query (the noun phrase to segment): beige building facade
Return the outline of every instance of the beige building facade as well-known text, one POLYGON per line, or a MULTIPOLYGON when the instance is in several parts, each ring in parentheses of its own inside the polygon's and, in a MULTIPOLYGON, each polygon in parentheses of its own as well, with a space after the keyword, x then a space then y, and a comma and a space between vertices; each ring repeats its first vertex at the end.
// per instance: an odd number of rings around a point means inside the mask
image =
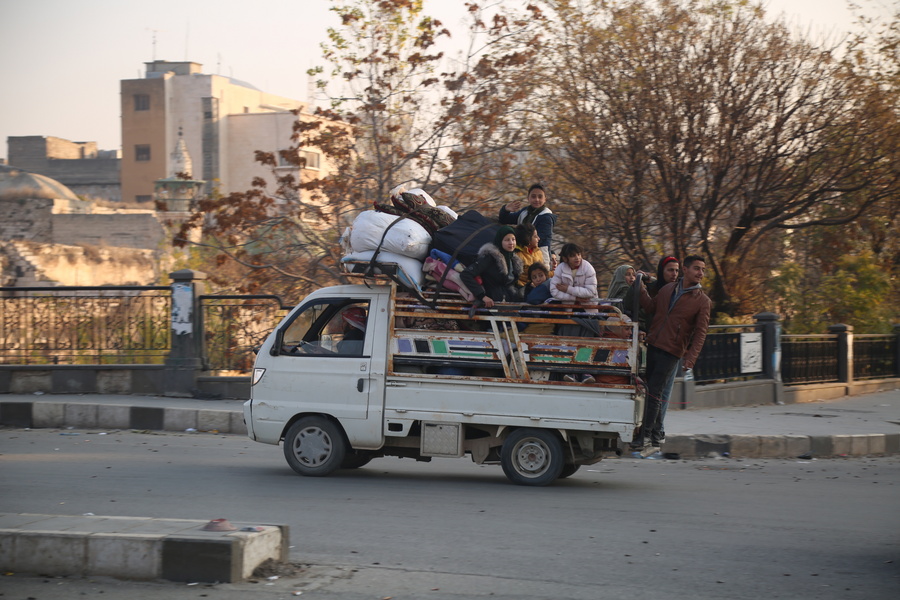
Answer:
POLYGON ((193 161, 193 178, 204 181, 224 194, 248 189, 253 176, 262 172, 254 160, 255 150, 276 152, 290 146, 291 124, 298 118, 291 110, 305 111, 303 102, 262 92, 249 84, 226 77, 202 73, 202 65, 192 62, 153 61, 146 64, 146 78, 121 81, 122 147, 121 179, 123 200, 145 202, 152 200, 155 181, 172 175, 171 151, 181 137, 193 161))
POLYGON ((51 136, 12 136, 7 139, 9 164, 14 167, 51 178, 66 186, 74 193, 88 199, 97 199, 117 202, 121 200, 119 176, 119 150, 100 150, 95 142, 77 142, 51 136))
POLYGON ((69 188, 50 178, 10 167, 0 167, 0 285, 16 287, 68 285, 146 285, 158 282, 163 266, 169 263, 172 252, 166 249, 169 236, 165 225, 155 210, 109 209, 77 197, 69 188))

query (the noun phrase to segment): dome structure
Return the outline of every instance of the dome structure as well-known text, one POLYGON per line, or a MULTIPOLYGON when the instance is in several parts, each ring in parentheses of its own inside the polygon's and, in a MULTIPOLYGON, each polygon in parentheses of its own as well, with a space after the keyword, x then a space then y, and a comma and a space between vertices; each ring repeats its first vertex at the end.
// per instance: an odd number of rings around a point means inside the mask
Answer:
POLYGON ((69 188, 55 180, 45 176, 4 166, 0 171, 0 201, 14 201, 24 199, 67 200, 79 202, 78 198, 69 188))

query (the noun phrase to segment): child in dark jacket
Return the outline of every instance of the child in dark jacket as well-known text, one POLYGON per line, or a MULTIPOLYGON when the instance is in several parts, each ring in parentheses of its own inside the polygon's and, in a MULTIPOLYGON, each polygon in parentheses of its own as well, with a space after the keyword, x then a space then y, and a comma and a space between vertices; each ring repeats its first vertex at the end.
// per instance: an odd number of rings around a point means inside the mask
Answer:
POLYGON ((522 271, 522 260, 515 254, 516 240, 514 228, 504 225, 498 230, 492 243, 485 244, 479 251, 476 261, 460 273, 460 278, 479 303, 488 308, 492 308, 495 302, 514 301, 519 300, 515 283, 522 271), (476 276, 481 276, 482 284, 477 283, 476 276))
POLYGON ((546 266, 539 262, 529 265, 527 274, 529 281, 524 290, 526 302, 530 304, 542 304, 551 298, 550 285, 550 274, 546 266))

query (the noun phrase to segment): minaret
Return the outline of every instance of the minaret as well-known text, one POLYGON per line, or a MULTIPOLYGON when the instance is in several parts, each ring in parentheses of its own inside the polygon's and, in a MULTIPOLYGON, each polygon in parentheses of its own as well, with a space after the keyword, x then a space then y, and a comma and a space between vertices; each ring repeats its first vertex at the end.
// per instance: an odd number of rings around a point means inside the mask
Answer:
POLYGON ((157 210, 169 213, 170 219, 183 219, 188 217, 200 195, 205 181, 192 180, 192 161, 183 138, 181 126, 179 127, 178 140, 174 149, 170 154, 171 171, 168 177, 155 182, 155 197, 157 210))
POLYGON ((172 170, 169 174, 170 177, 174 177, 180 173, 185 173, 189 178, 193 176, 192 161, 183 138, 182 128, 179 126, 178 139, 174 150, 170 155, 172 170))

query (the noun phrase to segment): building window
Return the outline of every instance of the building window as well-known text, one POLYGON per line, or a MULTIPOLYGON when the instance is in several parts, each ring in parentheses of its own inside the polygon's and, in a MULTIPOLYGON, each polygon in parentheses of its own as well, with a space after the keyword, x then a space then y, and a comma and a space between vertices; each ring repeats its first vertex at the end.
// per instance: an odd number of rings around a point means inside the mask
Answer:
POLYGON ((135 145, 135 161, 147 161, 151 160, 151 152, 150 145, 135 145))
POLYGON ((303 168, 316 170, 320 169, 320 154, 318 153, 306 151, 300 151, 300 157, 303 161, 303 168))
POLYGON ((141 203, 146 203, 151 201, 153 196, 149 195, 136 195, 135 198, 136 202, 141 203))
POLYGON ((146 94, 136 94, 133 96, 134 100, 134 111, 145 111, 150 109, 150 96, 146 94))

